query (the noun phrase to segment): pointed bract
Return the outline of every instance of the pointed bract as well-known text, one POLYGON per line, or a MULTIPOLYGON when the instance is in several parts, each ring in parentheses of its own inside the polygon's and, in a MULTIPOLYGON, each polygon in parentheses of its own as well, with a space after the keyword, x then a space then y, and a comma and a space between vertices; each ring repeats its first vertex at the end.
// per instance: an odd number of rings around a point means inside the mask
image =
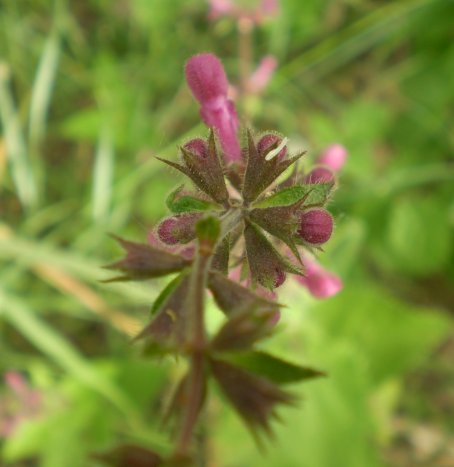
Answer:
POLYGON ((255 224, 248 222, 245 229, 244 233, 246 245, 246 253, 250 271, 253 282, 258 282, 266 288, 272 289, 279 285, 279 279, 283 272, 289 272, 295 274, 302 274, 302 270, 293 265, 276 250, 270 242, 255 224))
POLYGON ((211 271, 209 277, 208 285, 219 308, 228 316, 236 313, 240 313, 250 309, 262 309, 266 310, 272 308, 276 309, 279 305, 261 297, 250 290, 236 282, 229 279, 219 272, 211 271))
POLYGON ((180 271, 190 265, 191 261, 181 256, 176 255, 145 244, 128 241, 116 236, 113 236, 122 246, 126 250, 127 254, 125 258, 106 266, 104 268, 121 271, 124 275, 103 281, 107 282, 137 280, 144 280, 163 276, 180 271))
MULTIPOLYGON (((244 200, 248 203, 252 202, 277 179, 277 177, 300 158, 305 154, 303 153, 288 159, 282 159, 278 157, 274 157, 269 160, 266 159, 266 155, 258 151, 253 138, 252 134, 248 129, 247 140, 248 138, 247 149, 247 163, 242 193, 244 200)), ((279 141, 268 147, 266 153, 271 151, 279 146, 279 141)))
POLYGON ((266 378, 260 377, 231 364, 219 359, 212 359, 210 362, 213 375, 226 397, 251 430, 256 433, 257 431, 262 430, 268 435, 272 435, 270 424, 272 418, 276 416, 276 406, 280 404, 292 405, 296 399, 290 394, 283 390, 266 378))
POLYGON ((159 308, 156 310, 155 315, 149 324, 136 336, 134 340, 147 339, 169 348, 176 347, 183 343, 185 327, 187 323, 185 313, 189 283, 189 274, 184 274, 180 276, 179 281, 161 302, 159 308))

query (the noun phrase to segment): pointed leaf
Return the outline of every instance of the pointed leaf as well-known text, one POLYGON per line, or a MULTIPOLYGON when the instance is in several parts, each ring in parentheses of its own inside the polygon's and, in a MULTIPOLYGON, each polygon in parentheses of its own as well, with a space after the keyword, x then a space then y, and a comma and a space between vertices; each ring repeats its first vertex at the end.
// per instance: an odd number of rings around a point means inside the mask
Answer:
POLYGON ((194 194, 186 194, 183 192, 184 186, 183 184, 177 188, 168 196, 166 200, 166 204, 170 211, 177 214, 196 211, 205 211, 215 209, 216 206, 211 203, 196 193, 194 194))
POLYGON ((244 179, 244 183, 242 193, 244 200, 249 203, 253 201, 282 173, 295 162, 305 154, 303 153, 291 158, 281 160, 280 158, 275 157, 268 160, 258 152, 251 133, 248 129, 247 165, 244 179))
POLYGON ((190 277, 189 272, 179 275, 178 282, 174 287, 172 291, 163 299, 152 321, 136 336, 134 340, 145 339, 150 340, 151 344, 146 351, 149 352, 156 350, 161 351, 162 349, 154 347, 154 343, 161 344, 170 348, 175 347, 183 342, 184 334, 186 323, 185 309, 190 277))
POLYGON ((267 337, 273 332, 278 311, 279 305, 273 304, 265 308, 260 303, 244 311, 234 314, 220 329, 213 339, 211 345, 213 350, 219 352, 236 351, 248 349, 258 341, 267 337))
POLYGON ((210 196, 214 200, 223 205, 228 202, 229 197, 225 182, 223 170, 216 146, 214 133, 211 129, 208 140, 208 153, 207 157, 202 157, 198 154, 192 153, 184 147, 180 147, 186 168, 186 173, 200 189, 210 196))
POLYGON ((267 309, 281 306, 259 296, 247 288, 229 279, 219 272, 211 271, 210 273, 208 286, 213 294, 216 303, 223 312, 228 316, 234 313, 239 313, 249 309, 254 309, 258 308, 267 309))
POLYGON ((272 417, 276 416, 275 409, 278 404, 293 404, 295 399, 292 395, 281 389, 269 380, 250 373, 225 361, 218 359, 210 359, 212 373, 223 392, 238 413, 243 419, 250 429, 254 431, 263 430, 269 435, 271 435, 270 422, 272 417))
POLYGON ((248 221, 244 233, 246 244, 246 253, 252 280, 261 284, 265 287, 272 289, 276 286, 276 281, 280 274, 284 271, 296 274, 302 275, 301 269, 293 265, 276 250, 257 225, 250 221, 248 221))
POLYGON ((308 367, 301 366, 284 360, 264 352, 258 351, 250 351, 246 352, 237 352, 228 354, 224 358, 230 362, 244 369, 266 378, 276 383, 281 384, 295 383, 312 379, 319 377, 326 376, 326 374, 318 370, 308 367))
POLYGON ((255 204, 254 207, 261 208, 277 206, 285 206, 293 204, 304 199, 305 204, 316 205, 322 205, 326 203, 334 187, 334 182, 322 183, 315 184, 297 185, 285 188, 276 192, 255 204))
POLYGON ((190 261, 178 255, 169 253, 149 245, 128 241, 116 236, 113 236, 121 245, 127 253, 125 258, 106 266, 107 269, 118 270, 124 273, 124 275, 103 281, 107 282, 137 280, 142 280, 159 277, 180 271, 192 263, 190 261))
POLYGON ((250 211, 249 215, 251 220, 269 233, 283 241, 290 249, 301 264, 300 256, 296 246, 295 239, 299 224, 299 210, 305 199, 305 197, 292 204, 285 206, 277 206, 265 208, 257 208, 250 211))

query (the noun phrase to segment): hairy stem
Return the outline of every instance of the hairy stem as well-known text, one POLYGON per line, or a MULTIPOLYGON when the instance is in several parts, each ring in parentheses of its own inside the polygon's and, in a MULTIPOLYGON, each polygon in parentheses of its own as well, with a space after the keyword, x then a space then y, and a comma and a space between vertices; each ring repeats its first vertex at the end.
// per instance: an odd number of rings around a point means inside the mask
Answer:
POLYGON ((205 354, 206 341, 204 319, 204 298, 209 268, 213 257, 213 251, 204 249, 202 244, 200 245, 198 254, 192 270, 188 301, 188 328, 187 341, 188 351, 190 355, 190 369, 188 377, 187 398, 186 410, 184 412, 176 449, 177 456, 182 457, 186 456, 190 446, 198 416, 202 403, 204 392, 204 376, 205 354))

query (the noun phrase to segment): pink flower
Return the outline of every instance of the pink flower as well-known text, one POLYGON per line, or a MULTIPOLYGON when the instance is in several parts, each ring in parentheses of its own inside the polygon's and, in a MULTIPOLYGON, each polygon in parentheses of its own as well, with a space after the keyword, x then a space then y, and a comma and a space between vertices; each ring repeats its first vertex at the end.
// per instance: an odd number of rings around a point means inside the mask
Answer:
POLYGON ((237 134, 239 123, 234 104, 227 96, 229 84, 222 64, 216 56, 209 53, 192 56, 188 61, 185 68, 187 82, 194 96, 201 105, 200 113, 202 119, 207 126, 215 128, 219 138, 227 161, 238 161, 241 157, 241 150, 237 134))
POLYGON ((323 153, 320 156, 317 162, 318 164, 326 166, 334 172, 339 171, 343 166, 346 160, 348 153, 345 147, 339 144, 333 144, 325 149, 323 153))
POLYGON ((338 293, 343 288, 343 284, 340 278, 333 273, 326 270, 313 259, 306 255, 305 254, 303 261, 306 267, 306 273, 305 277, 297 276, 296 278, 299 283, 306 287, 313 296, 320 299, 328 298, 338 293))
POLYGON ((254 72, 250 77, 248 83, 248 87, 249 91, 255 93, 259 93, 263 91, 267 85, 271 78, 277 66, 277 59, 271 55, 267 55, 262 59, 257 68, 254 72))
POLYGON ((210 7, 209 16, 210 19, 217 19, 222 16, 229 16, 239 20, 245 19, 257 24, 263 21, 267 17, 275 16, 278 12, 279 4, 278 0, 268 0, 256 1, 256 4, 254 8, 247 8, 241 7, 241 1, 239 6, 235 1, 229 0, 209 0, 210 7))
POLYGON ((209 0, 210 5, 209 18, 212 19, 216 19, 222 16, 227 16, 232 14, 234 10, 234 6, 231 0, 209 0))

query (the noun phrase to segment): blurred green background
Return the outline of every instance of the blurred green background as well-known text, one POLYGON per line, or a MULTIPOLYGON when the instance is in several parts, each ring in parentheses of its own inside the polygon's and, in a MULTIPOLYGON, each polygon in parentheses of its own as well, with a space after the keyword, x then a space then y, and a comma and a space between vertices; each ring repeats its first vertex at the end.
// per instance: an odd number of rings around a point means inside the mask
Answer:
MULTIPOLYGON (((99 465, 88 456, 123 442, 134 442, 166 451, 170 445, 159 424, 159 417, 178 364, 145 360, 129 340, 139 328, 162 284, 101 285, 107 274, 99 267, 121 254, 108 232, 143 241, 148 230, 165 214, 164 197, 181 179, 151 156, 176 157, 179 140, 205 131, 198 118, 198 108, 184 81, 183 64, 193 53, 212 51, 223 60, 232 83, 238 81, 238 35, 234 19, 208 20, 208 3, 201 0, 4 0, 0 2, 0 376, 0 466, 82 467, 99 465)), ((258 130, 275 129, 289 136, 291 143, 309 149, 309 161, 330 143, 343 143, 350 153, 331 207, 338 227, 320 260, 342 277, 346 287, 337 297, 317 302, 292 280, 281 290, 279 300, 288 305, 280 324, 282 332, 266 346, 288 359, 322 368, 330 377, 292 388, 304 398, 299 407, 280 411, 283 422, 276 424, 276 440, 261 454, 237 418, 214 393, 209 405, 209 466, 242 467, 254 465, 292 467, 454 466, 454 260, 453 237, 454 215, 454 2, 450 0, 281 0, 279 14, 254 29, 254 63, 266 54, 276 55, 280 66, 262 95, 250 97, 240 110, 258 130)))

